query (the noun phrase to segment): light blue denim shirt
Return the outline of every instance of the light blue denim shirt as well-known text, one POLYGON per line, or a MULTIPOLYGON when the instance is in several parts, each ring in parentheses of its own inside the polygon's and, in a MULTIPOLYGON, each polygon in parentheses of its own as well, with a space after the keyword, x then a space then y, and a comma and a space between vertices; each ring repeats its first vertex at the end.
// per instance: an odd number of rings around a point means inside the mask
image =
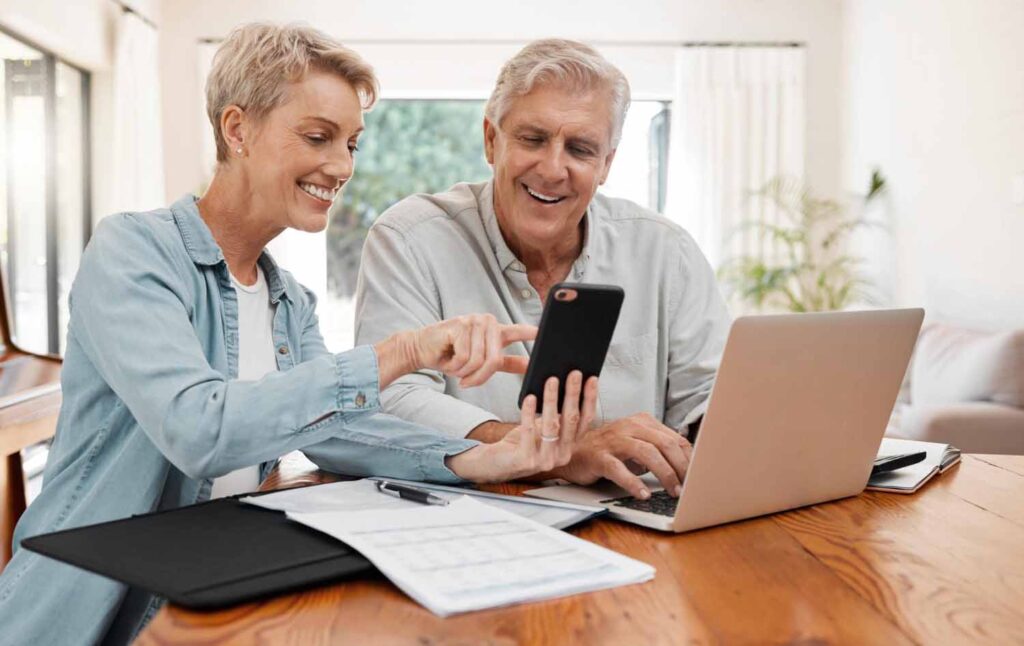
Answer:
MULTIPOLYGON (((187 196, 167 210, 110 216, 101 222, 85 252, 72 290, 67 349, 62 374, 63 404, 40 495, 27 510, 16 528, 15 544, 29 536, 200 502, 209 497, 212 479, 244 466, 259 464, 264 478, 278 457, 299 448, 321 468, 354 475, 372 474, 433 481, 458 481, 443 460, 477 443, 445 438, 425 428, 379 413, 377 356, 369 345, 336 355, 327 352, 318 328, 314 296, 264 254, 260 259, 275 306, 273 334, 279 371, 253 382, 237 381, 238 351, 237 300, 223 255, 200 215, 194 197, 187 196)), ((19 548, 0 577, 0 644, 128 643, 161 602, 144 592, 19 548)))

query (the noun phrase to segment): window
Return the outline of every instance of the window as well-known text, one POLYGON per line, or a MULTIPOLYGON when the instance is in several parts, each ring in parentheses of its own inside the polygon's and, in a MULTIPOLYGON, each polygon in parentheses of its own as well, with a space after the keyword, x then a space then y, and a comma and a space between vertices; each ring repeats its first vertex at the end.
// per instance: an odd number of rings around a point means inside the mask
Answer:
MULTIPOLYGON (((333 208, 327 235, 328 299, 320 304, 321 331, 329 348, 335 352, 353 347, 354 297, 361 250, 368 228, 383 211, 405 197, 418 192, 440 192, 460 181, 482 181, 491 178, 491 171, 485 160, 482 139, 482 122, 485 102, 465 100, 382 100, 366 117, 366 133, 360 143, 356 173, 333 208)), ((668 104, 658 101, 636 101, 630 108, 612 170, 602 192, 629 199, 659 211, 664 203, 665 162, 668 139, 667 126, 668 104)))
POLYGON ((0 57, 2 61, 0 89, 0 151, 0 264, 7 282, 12 332, 22 348, 37 352, 62 353, 67 322, 67 294, 89 232, 87 109, 89 75, 42 50, 0 32, 0 57))

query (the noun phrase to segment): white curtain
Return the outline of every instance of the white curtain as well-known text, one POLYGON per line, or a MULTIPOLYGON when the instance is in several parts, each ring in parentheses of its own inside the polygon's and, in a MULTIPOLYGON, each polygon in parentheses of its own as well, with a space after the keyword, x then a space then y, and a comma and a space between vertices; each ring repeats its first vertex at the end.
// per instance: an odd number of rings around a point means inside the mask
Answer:
POLYGON ((113 76, 114 100, 114 150, 112 188, 112 206, 114 211, 129 210, 133 211, 148 210, 166 206, 163 160, 159 78, 158 37, 157 31, 132 12, 123 12, 119 18, 113 76))
POLYGON ((796 47, 683 47, 677 52, 675 97, 672 106, 666 214, 691 232, 713 266, 718 267, 723 261, 745 254, 770 254, 772 250, 762 248, 758 232, 740 227, 741 223, 755 220, 775 223, 780 216, 763 200, 749 200, 749 193, 760 188, 775 175, 788 175, 802 179, 804 171, 804 49, 796 47))

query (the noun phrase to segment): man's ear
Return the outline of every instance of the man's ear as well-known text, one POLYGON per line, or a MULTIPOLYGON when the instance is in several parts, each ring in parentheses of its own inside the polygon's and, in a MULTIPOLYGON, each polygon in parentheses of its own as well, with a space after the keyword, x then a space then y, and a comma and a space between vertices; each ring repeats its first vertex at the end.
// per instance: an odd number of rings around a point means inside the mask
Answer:
POLYGON ((488 164, 494 166, 494 141, 497 133, 497 129, 486 116, 484 118, 483 123, 483 127, 485 154, 488 164))
POLYGON ((617 148, 611 150, 604 160, 604 166, 599 184, 599 185, 603 185, 607 179, 613 161, 617 151, 617 148))

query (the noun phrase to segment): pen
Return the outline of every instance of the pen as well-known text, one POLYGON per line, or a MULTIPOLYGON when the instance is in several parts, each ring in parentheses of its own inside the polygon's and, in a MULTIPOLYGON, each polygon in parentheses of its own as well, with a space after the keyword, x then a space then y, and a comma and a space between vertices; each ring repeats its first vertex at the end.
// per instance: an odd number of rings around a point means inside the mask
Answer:
POLYGON ((871 473, 871 475, 875 475, 892 471, 921 462, 926 458, 927 454, 924 450, 917 452, 880 457, 875 460, 871 473))
POLYGON ((404 499, 411 500, 423 504, 447 506, 449 501, 425 490, 409 486, 386 481, 374 481, 379 492, 404 499))

